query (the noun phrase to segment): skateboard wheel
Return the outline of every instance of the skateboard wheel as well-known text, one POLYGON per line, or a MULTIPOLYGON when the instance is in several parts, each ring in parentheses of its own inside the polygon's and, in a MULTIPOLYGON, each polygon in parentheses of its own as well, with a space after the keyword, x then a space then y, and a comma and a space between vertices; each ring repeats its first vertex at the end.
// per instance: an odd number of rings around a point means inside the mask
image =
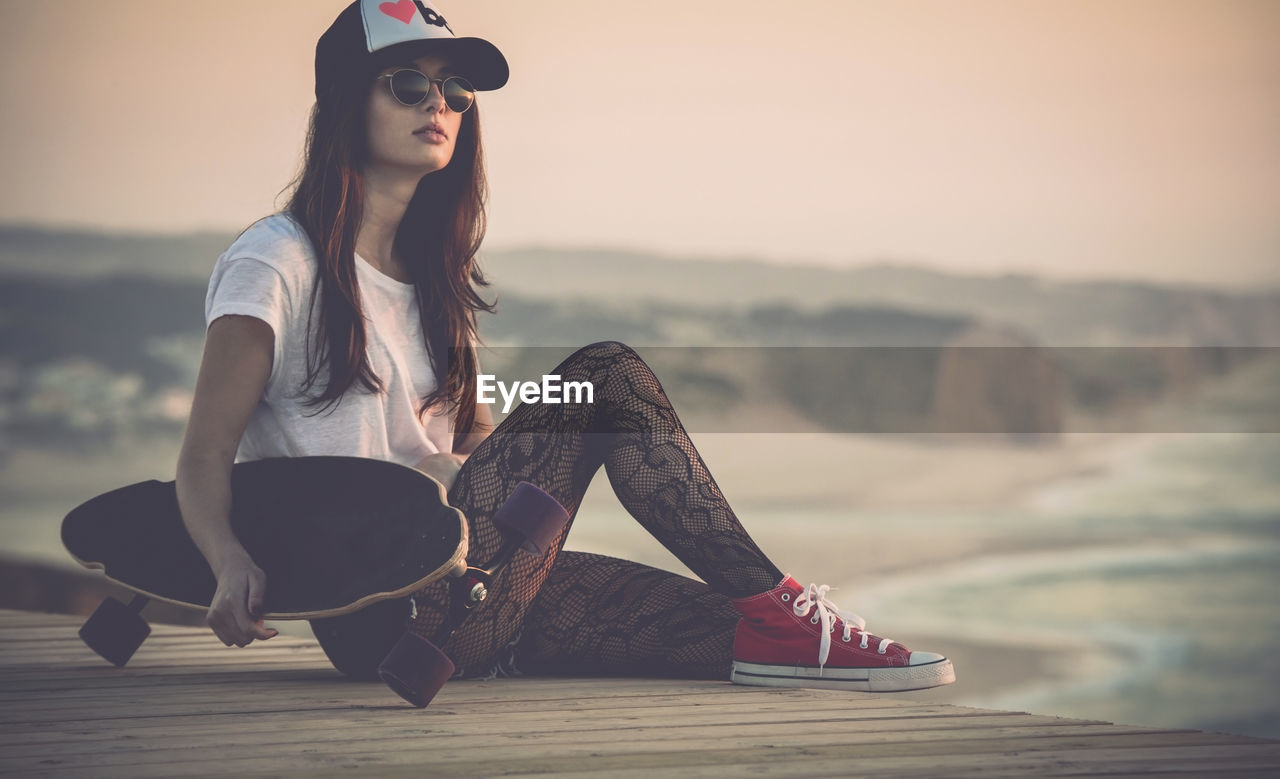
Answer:
POLYGON ((406 632, 378 667, 378 674, 389 687, 408 702, 420 708, 427 706, 441 688, 453 674, 455 667, 450 658, 428 640, 414 633, 406 632))
POLYGON ((523 546, 528 552, 543 553, 553 544, 569 519, 567 511, 554 497, 527 481, 521 481, 491 520, 500 529, 519 533, 525 540, 523 546))
POLYGON ((79 632, 81 639, 98 654, 119 668, 124 666, 149 635, 151 628, 140 614, 114 598, 107 598, 83 625, 79 632))

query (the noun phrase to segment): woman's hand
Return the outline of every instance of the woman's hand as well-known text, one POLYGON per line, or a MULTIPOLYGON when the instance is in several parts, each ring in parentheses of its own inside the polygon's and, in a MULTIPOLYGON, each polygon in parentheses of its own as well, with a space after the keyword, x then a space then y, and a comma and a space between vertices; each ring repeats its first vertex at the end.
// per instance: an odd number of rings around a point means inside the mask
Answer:
POLYGON ((207 623, 224 645, 244 647, 256 639, 266 640, 277 635, 278 631, 266 627, 261 616, 266 585, 266 574, 245 555, 227 563, 217 573, 218 584, 207 618, 207 623))
POLYGON ((422 460, 413 467, 436 479, 444 485, 447 493, 452 487, 466 457, 451 453, 433 453, 422 460))

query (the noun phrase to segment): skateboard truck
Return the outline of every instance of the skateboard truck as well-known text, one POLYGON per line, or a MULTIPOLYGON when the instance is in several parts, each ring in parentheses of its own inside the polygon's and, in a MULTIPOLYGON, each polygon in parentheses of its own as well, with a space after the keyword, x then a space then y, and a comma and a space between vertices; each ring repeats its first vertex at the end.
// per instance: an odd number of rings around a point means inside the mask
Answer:
POLYGON ((389 687, 407 701, 418 707, 425 707, 455 671, 454 662, 440 649, 466 619, 472 609, 487 597, 489 585, 521 549, 536 554, 544 553, 558 537, 569 519, 567 511, 555 498, 529 482, 521 481, 491 519, 503 533, 505 539, 494 557, 481 567, 468 566, 462 574, 450 580, 450 611, 445 621, 430 640, 407 631, 378 666, 378 674, 389 687))

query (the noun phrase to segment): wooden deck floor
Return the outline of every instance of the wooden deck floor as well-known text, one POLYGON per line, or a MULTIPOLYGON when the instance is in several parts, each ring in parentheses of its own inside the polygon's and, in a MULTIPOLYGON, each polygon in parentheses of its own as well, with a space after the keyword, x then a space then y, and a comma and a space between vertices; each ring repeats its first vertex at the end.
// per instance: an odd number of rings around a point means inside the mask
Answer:
POLYGON ((126 669, 116 669, 98 658, 76 636, 81 617, 0 610, 0 773, 28 776, 322 775, 355 770, 367 775, 496 775, 581 774, 652 779, 659 776, 955 776, 1127 774, 1280 775, 1280 742, 1224 734, 1131 727, 1101 722, 894 700, 894 696, 741 687, 724 682, 533 678, 449 683, 426 710, 409 707, 381 684, 350 682, 333 670, 314 641, 283 636, 243 649, 221 647, 207 629, 158 625, 126 669))

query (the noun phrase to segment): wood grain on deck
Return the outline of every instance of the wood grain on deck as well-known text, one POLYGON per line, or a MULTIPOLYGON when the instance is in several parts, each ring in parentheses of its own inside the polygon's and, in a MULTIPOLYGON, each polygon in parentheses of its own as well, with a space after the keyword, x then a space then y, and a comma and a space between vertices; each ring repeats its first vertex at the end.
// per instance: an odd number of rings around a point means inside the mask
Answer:
POLYGON ((404 703, 380 683, 351 682, 334 670, 314 641, 282 636, 243 649, 223 647, 207 629, 158 625, 127 667, 119 670, 97 657, 77 636, 82 617, 0 610, 0 773, 28 776, 125 776, 323 774, 356 770, 369 775, 502 775, 575 774, 653 779, 659 776, 917 776, 1107 774, 1265 776, 1280 774, 1280 742, 1199 731, 1133 727, 1102 722, 898 700, 891 696, 816 690, 751 688, 710 681, 527 678, 448 683, 429 707, 419 710, 404 703))

